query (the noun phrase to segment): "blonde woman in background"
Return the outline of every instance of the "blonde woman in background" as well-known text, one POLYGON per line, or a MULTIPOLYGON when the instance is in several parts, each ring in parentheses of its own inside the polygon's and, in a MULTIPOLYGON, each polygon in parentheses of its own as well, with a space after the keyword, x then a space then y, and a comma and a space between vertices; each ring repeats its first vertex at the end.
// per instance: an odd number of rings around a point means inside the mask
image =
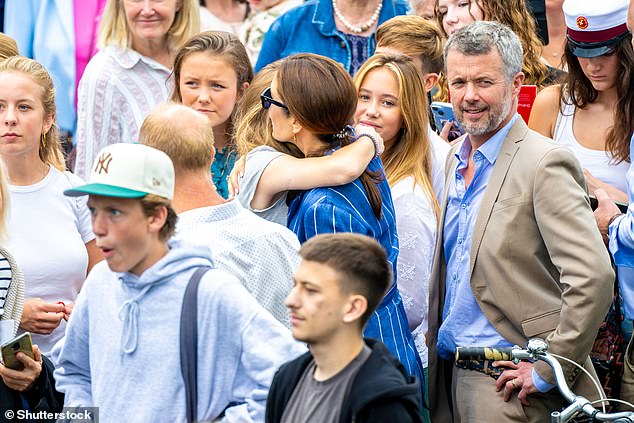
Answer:
POLYGON ((136 143, 140 126, 144 118, 154 106, 168 100, 173 83, 168 81, 176 51, 189 37, 199 32, 200 22, 198 1, 194 0, 166 0, 159 2, 142 2, 131 0, 108 0, 104 12, 99 30, 98 46, 100 50, 89 62, 81 79, 78 90, 77 155, 74 173, 86 179, 89 175, 96 153, 109 144, 121 142, 136 143))
POLYGON ((399 239, 398 272, 398 282, 410 329, 426 375, 427 363, 427 348, 425 340, 428 316, 428 289, 435 249, 439 209, 432 182, 431 174, 432 162, 430 142, 427 134, 428 128, 427 115, 419 112, 428 108, 424 88, 414 62, 404 55, 373 55, 360 69, 353 79, 359 95, 354 122, 374 127, 384 140, 385 150, 381 156, 392 195, 399 239))
MULTIPOLYGON (((438 95, 443 97, 442 86, 437 85, 444 68, 444 59, 443 55, 444 37, 442 33, 434 23, 419 16, 408 15, 394 17, 378 27, 376 34, 377 43, 376 54, 403 54, 409 57, 414 63, 422 81, 429 104, 432 91, 439 87, 438 95)), ((446 158, 450 148, 449 144, 436 132, 444 128, 435 128, 429 105, 425 110, 429 124, 427 133, 430 143, 432 158, 432 182, 436 197, 440 199, 444 187, 446 158)))
POLYGON ((9 187, 10 208, 8 213, 6 246, 20 264, 26 281, 24 309, 20 324, 21 329, 31 332, 35 343, 39 345, 43 354, 48 354, 54 343, 63 336, 66 321, 72 310, 72 306, 88 272, 102 257, 94 242, 89 212, 84 202, 63 196, 63 191, 81 183, 80 179, 65 170, 55 119, 54 87, 49 74, 40 63, 21 57, 12 57, 0 63, 0 158, 7 172, 9 187))

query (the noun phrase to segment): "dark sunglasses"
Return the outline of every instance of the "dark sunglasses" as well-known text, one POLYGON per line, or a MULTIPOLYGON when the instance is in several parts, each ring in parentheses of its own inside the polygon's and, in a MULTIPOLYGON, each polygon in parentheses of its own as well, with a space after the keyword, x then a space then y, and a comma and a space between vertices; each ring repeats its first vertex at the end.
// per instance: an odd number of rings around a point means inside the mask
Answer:
POLYGON ((273 99, 272 96, 270 87, 266 89, 265 89, 263 93, 260 95, 262 106, 265 109, 269 109, 271 105, 275 105, 284 109, 288 111, 288 107, 284 104, 273 99))

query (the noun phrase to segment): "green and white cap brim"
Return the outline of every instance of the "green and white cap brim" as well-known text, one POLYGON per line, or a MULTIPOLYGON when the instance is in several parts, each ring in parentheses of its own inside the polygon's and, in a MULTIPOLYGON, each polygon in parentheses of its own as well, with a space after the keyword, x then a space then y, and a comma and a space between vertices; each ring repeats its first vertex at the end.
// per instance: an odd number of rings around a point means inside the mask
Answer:
POLYGON ((88 184, 80 186, 64 191, 64 195, 71 196, 94 195, 123 198, 142 198, 149 194, 153 194, 171 200, 174 194, 174 169, 171 159, 162 151, 140 144, 113 144, 101 150, 94 163, 88 184))
POLYGON ((65 190, 64 194, 71 197, 87 195, 97 195, 110 197, 129 198, 144 198, 148 193, 110 185, 95 183, 93 184, 88 184, 77 188, 65 190))

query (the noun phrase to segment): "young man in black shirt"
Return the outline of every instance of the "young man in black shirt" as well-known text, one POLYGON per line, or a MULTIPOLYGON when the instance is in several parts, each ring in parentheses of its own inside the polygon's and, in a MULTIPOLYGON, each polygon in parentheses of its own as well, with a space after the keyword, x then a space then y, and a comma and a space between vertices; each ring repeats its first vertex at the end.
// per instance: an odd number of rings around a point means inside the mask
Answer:
POLYGON ((365 325, 391 284, 392 274, 384 249, 371 237, 348 233, 319 235, 306 242, 300 250, 302 262, 294 278, 294 287, 285 302, 290 311, 292 333, 295 338, 309 345, 311 351, 283 365, 274 378, 267 402, 266 421, 270 423, 327 422, 421 422, 419 385, 414 377, 408 376, 404 368, 380 341, 363 338, 362 333, 365 325))

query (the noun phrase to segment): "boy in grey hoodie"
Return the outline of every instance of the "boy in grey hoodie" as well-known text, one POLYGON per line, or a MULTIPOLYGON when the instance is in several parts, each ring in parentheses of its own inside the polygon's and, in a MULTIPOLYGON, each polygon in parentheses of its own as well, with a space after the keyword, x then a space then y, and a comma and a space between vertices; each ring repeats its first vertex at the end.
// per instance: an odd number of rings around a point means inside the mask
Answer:
MULTIPOLYGON (((68 324, 65 341, 57 346, 59 368, 55 372, 58 390, 65 394, 65 406, 95 406, 100 408, 100 422, 182 422, 186 420, 185 389, 180 370, 179 330, 181 307, 185 289, 194 271, 202 266, 212 266, 209 248, 190 246, 171 238, 177 218, 170 204, 174 189, 174 169, 167 155, 150 147, 137 144, 115 144, 102 149, 94 165, 89 184, 65 191, 66 196, 90 195, 88 202, 98 246, 106 259, 93 268, 82 289, 68 324)), ((263 421, 266 396, 275 370, 284 362, 302 353, 304 348, 295 343, 287 329, 261 307, 234 276, 212 268, 202 278, 198 292, 198 372, 197 419, 209 421, 223 415, 226 421, 254 422, 263 421)))

